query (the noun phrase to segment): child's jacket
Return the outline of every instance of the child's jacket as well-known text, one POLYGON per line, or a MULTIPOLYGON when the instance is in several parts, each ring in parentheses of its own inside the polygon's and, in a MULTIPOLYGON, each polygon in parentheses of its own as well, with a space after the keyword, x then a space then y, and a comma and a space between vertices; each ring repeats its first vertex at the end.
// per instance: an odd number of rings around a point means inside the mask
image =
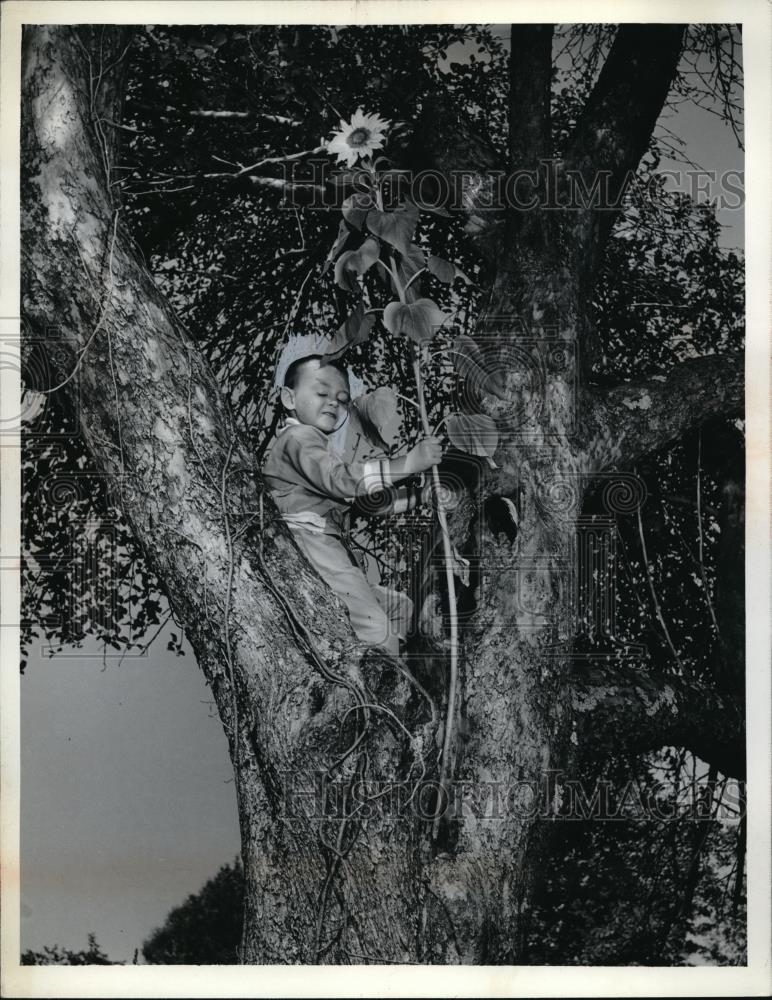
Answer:
POLYGON ((392 488, 389 460, 346 463, 330 449, 328 436, 314 427, 289 418, 270 448, 263 469, 265 482, 299 546, 320 575, 347 607, 352 626, 358 637, 369 644, 383 645, 396 656, 399 648, 399 636, 405 634, 413 605, 406 596, 385 588, 372 586, 351 552, 340 537, 350 507, 356 499, 365 499, 364 512, 374 514, 398 513, 415 507, 420 501, 420 490, 412 487, 392 488))
POLYGON ((420 503, 420 492, 414 487, 392 487, 389 460, 347 463, 330 449, 328 435, 310 425, 303 424, 289 417, 269 450, 263 469, 265 482, 285 520, 291 525, 300 524, 309 529, 339 536, 348 510, 356 499, 365 499, 367 513, 381 515, 404 512, 420 503))

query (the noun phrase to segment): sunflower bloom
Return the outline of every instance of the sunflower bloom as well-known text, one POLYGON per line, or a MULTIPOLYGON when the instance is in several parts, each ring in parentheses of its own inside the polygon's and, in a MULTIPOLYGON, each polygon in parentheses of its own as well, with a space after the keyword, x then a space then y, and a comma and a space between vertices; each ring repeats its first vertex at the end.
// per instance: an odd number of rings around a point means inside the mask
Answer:
POLYGON ((382 119, 377 115, 366 115, 360 107, 353 115, 350 122, 341 120, 339 130, 333 132, 331 139, 326 144, 327 151, 332 155, 337 155, 337 163, 346 162, 347 167, 352 167, 358 158, 369 156, 384 145, 386 132, 391 122, 382 119))

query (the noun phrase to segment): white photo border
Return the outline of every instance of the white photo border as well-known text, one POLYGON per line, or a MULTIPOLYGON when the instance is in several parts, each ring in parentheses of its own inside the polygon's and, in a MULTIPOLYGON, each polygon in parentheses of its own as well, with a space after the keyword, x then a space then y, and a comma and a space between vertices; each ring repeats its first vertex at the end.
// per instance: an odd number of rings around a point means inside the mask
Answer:
MULTIPOLYGON (((204 966, 20 967, 19 700, 19 630, 0 627, 0 787, 3 802, 0 817, 2 995, 10 997, 141 997, 572 996, 765 996, 772 992, 770 965, 770 786, 770 606, 770 279, 772 211, 770 56, 772 52, 772 8, 763 0, 744 0, 731 4, 700 0, 597 0, 582 3, 577 0, 481 0, 473 5, 462 0, 251 0, 162 0, 29 2, 5 0, 0 11, 0 131, 3 142, 0 175, 0 330, 6 343, 19 335, 20 263, 19 210, 19 158, 21 27, 26 23, 219 23, 313 23, 346 24, 506 22, 557 23, 649 22, 742 23, 745 72, 746 182, 746 275, 747 279, 746 412, 747 453, 746 563, 748 810, 748 966, 740 968, 350 966, 204 966)), ((18 566, 20 539, 20 493, 19 442, 5 438, 0 453, 0 554, 5 568, 18 566)), ((0 420, 19 413, 19 371, 12 359, 0 368, 0 420)), ((0 604, 3 622, 19 622, 19 574, 0 572, 0 604)))

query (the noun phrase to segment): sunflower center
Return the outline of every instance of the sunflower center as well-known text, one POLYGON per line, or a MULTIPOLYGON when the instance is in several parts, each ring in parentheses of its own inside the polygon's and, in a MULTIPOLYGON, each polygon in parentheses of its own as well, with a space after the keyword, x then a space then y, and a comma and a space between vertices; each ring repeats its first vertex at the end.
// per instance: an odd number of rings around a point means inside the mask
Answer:
POLYGON ((369 129, 362 127, 358 127, 351 132, 346 141, 350 147, 355 149, 367 145, 371 137, 371 133, 369 129))

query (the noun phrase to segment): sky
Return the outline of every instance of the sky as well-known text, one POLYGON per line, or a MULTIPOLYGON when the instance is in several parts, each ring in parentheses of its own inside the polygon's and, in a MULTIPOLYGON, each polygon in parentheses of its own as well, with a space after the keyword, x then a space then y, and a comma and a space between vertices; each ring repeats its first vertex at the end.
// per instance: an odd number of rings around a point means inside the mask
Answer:
MULTIPOLYGON (((176 628, 169 624, 144 657, 108 657, 104 664, 99 650, 73 650, 50 659, 39 646, 33 649, 21 685, 21 735, 22 949, 55 944, 77 950, 85 948, 90 930, 113 960, 131 961, 135 951, 171 910, 239 853, 239 832, 231 770, 224 733, 210 706, 209 692, 189 646, 181 658, 166 650, 166 633, 176 628)), ((684 104, 666 123, 686 141, 687 154, 700 165, 720 173, 742 167, 742 155, 729 128, 711 114, 684 104)), ((744 234, 742 210, 722 210, 723 245, 742 247, 744 234)))
POLYGON ((240 853, 238 819, 225 734, 209 703, 211 694, 188 645, 180 658, 165 649, 168 635, 176 627, 169 623, 144 657, 103 657, 96 647, 47 658, 38 642, 21 682, 21 735, 22 949, 56 943, 77 950, 86 947, 88 931, 95 931, 99 943, 112 959, 132 961, 134 951, 171 910, 240 853))

